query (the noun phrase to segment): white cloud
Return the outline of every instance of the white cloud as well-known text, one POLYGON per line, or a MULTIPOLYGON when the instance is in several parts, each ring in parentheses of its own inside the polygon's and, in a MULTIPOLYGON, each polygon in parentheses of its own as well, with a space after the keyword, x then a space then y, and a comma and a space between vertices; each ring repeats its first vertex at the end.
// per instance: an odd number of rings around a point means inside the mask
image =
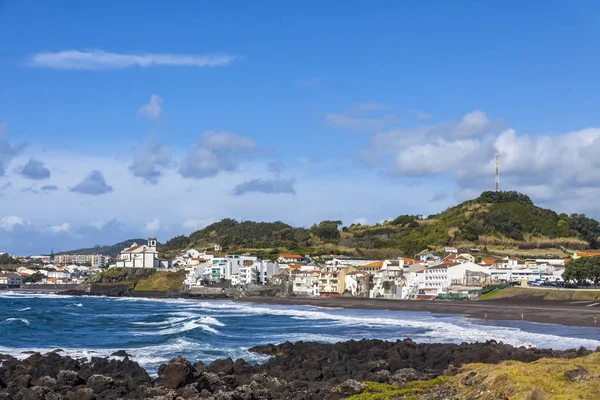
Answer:
POLYGON ((401 173, 404 169, 408 173, 421 171, 426 172, 430 169, 443 170, 448 166, 457 165, 450 158, 454 157, 460 159, 464 158, 464 149, 473 147, 474 142, 481 146, 481 150, 476 157, 488 157, 487 151, 492 152, 493 134, 497 134, 504 128, 502 123, 490 121, 485 113, 477 110, 465 115, 459 122, 447 121, 437 124, 419 126, 412 129, 396 129, 391 131, 379 133, 373 136, 369 144, 363 149, 359 151, 359 158, 370 165, 376 165, 386 161, 386 156, 394 155, 396 165, 401 173), (433 159, 422 159, 422 156, 430 156, 439 155, 444 158, 440 161, 445 165, 436 165, 433 159), (411 161, 420 164, 424 163, 430 165, 406 165, 411 161), (461 151, 451 155, 452 150, 461 151))
POLYGON ((326 122, 330 125, 346 130, 356 132, 374 132, 379 131, 392 124, 397 123, 397 118, 393 115, 380 113, 388 109, 386 106, 375 103, 366 103, 357 105, 346 111, 337 113, 327 113, 325 116, 326 122), (371 115, 375 113, 378 115, 371 115))
POLYGON ((353 224, 367 225, 368 223, 368 219, 364 217, 359 217, 361 218, 357 218, 352 221, 352 225, 353 224))
POLYGON ((44 52, 35 54, 28 62, 28 66, 35 67, 68 70, 88 70, 121 69, 135 66, 144 68, 152 66, 174 66, 197 67, 210 67, 225 66, 236 60, 236 56, 224 54, 206 55, 160 54, 132 54, 107 52, 100 50, 86 51, 68 50, 57 52, 44 52))
POLYGON ((145 225, 145 230, 150 233, 154 233, 158 231, 161 227, 160 220, 156 218, 152 220, 147 222, 145 225))
POLYGON ((421 121, 423 120, 430 119, 432 116, 429 114, 421 110, 416 109, 414 110, 410 110, 409 113, 413 115, 417 121, 421 121))
POLYGON ((65 222, 65 223, 60 224, 58 225, 54 225, 49 228, 50 230, 51 231, 55 233, 65 232, 69 232, 70 228, 70 224, 65 222))
POLYGON ((7 231, 12 231, 16 226, 21 225, 26 225, 26 221, 22 217, 16 216, 12 215, 14 216, 7 216, 0 219, 0 228, 1 228, 7 231))
POLYGON ((144 105, 138 110, 138 114, 141 116, 147 117, 155 121, 159 120, 159 119, 162 114, 163 110, 162 106, 163 102, 162 98, 158 95, 152 94, 148 103, 144 105))
POLYGON ((472 112, 465 115, 457 126, 456 131, 459 136, 468 136, 482 132, 491 127, 492 123, 484 112, 477 110, 472 112))
POLYGON ((0 123, 0 177, 5 175, 6 169, 8 165, 19 153, 23 147, 22 145, 16 147, 11 144, 8 139, 6 132, 6 123, 2 122, 4 123, 0 123))
POLYGON ((232 192, 233 195, 237 196, 241 196, 248 193, 277 194, 291 194, 295 196, 296 192, 294 187, 295 179, 282 179, 277 177, 272 179, 252 179, 241 183, 235 186, 232 192))
POLYGON ((182 226, 182 228, 188 231, 195 231, 203 228, 215 222, 216 222, 216 220, 211 218, 201 218, 197 219, 191 218, 183 221, 182 226))
POLYGON ((180 166, 179 172, 183 177, 188 178, 201 179, 214 176, 223 171, 232 171, 236 170, 239 164, 239 160, 246 158, 250 153, 254 151, 256 146, 253 140, 239 135, 227 132, 211 131, 207 131, 202 134, 197 144, 193 145, 185 157, 180 166))
POLYGON ((143 178, 145 182, 155 184, 158 182, 158 178, 163 174, 164 169, 171 165, 172 157, 171 151, 167 146, 156 144, 149 144, 134 154, 133 162, 129 168, 133 175, 137 177, 143 178))
POLYGON ((112 186, 107 184, 103 174, 97 170, 93 170, 87 175, 85 179, 80 182, 74 187, 70 190, 73 192, 84 194, 92 195, 96 196, 112 192, 113 190, 112 186))

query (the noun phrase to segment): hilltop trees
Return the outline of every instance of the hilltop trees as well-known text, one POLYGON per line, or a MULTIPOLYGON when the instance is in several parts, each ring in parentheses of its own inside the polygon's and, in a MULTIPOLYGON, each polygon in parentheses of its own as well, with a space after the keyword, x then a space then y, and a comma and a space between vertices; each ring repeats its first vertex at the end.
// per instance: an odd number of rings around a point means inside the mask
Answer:
POLYGON ((326 220, 314 225, 310 228, 310 232, 314 235, 325 241, 331 242, 336 241, 340 238, 340 232, 338 228, 342 223, 342 221, 336 221, 326 220))
POLYGON ((484 191, 475 202, 484 203, 518 203, 528 205, 533 205, 532 201, 527 195, 514 191, 484 191))
POLYGON ((590 280, 593 281, 596 287, 600 281, 600 256, 594 256, 592 257, 582 257, 578 259, 569 261, 566 269, 562 276, 565 281, 571 281, 582 282, 586 280, 590 280))

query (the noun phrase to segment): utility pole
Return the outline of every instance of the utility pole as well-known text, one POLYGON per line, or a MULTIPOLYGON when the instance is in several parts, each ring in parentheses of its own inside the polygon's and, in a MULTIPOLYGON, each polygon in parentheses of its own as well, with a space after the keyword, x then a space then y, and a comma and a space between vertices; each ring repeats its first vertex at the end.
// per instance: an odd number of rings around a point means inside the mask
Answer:
POLYGON ((495 191, 498 192, 499 192, 500 175, 500 154, 497 152, 495 156, 495 191))

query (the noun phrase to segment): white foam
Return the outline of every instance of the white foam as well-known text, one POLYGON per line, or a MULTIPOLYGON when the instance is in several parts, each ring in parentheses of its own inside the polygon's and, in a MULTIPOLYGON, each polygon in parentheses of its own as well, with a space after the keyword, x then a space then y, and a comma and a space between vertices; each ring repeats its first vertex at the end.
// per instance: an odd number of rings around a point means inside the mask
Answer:
POLYGON ((6 323, 17 322, 23 323, 28 326, 30 325, 30 323, 27 319, 23 318, 7 318, 6 320, 2 321, 2 323, 6 323))
POLYGON ((0 295, 0 298, 20 298, 24 299, 31 298, 51 298, 55 299, 70 298, 75 297, 68 295, 60 295, 52 293, 27 292, 17 292, 10 291, 6 292, 2 292, 0 295))
POLYGON ((18 312, 22 312, 27 311, 32 309, 29 307, 25 307, 25 308, 17 310, 18 312))
POLYGON ((182 322, 172 323, 171 326, 163 329, 134 333, 134 335, 170 335, 179 334, 197 329, 201 329, 209 333, 215 334, 219 334, 221 333, 211 326, 211 323, 221 324, 219 325, 224 326, 215 319, 210 317, 202 317, 198 319, 190 320, 184 319, 182 322))

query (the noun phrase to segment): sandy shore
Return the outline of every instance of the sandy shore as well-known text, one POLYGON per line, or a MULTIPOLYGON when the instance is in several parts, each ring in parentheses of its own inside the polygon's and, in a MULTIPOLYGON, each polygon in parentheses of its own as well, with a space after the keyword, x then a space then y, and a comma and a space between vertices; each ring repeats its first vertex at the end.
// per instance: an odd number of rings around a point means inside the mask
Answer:
POLYGON ((297 305, 308 305, 324 307, 336 307, 360 309, 369 309, 397 311, 421 311, 445 314, 460 314, 473 318, 484 319, 486 315, 489 320, 522 320, 543 323, 559 324, 571 326, 596 326, 600 328, 600 323, 594 324, 594 315, 600 321, 600 302, 588 301, 548 301, 535 299, 470 301, 446 301, 398 300, 355 298, 307 298, 291 297, 287 298, 273 297, 247 297, 236 301, 258 304, 297 305))

